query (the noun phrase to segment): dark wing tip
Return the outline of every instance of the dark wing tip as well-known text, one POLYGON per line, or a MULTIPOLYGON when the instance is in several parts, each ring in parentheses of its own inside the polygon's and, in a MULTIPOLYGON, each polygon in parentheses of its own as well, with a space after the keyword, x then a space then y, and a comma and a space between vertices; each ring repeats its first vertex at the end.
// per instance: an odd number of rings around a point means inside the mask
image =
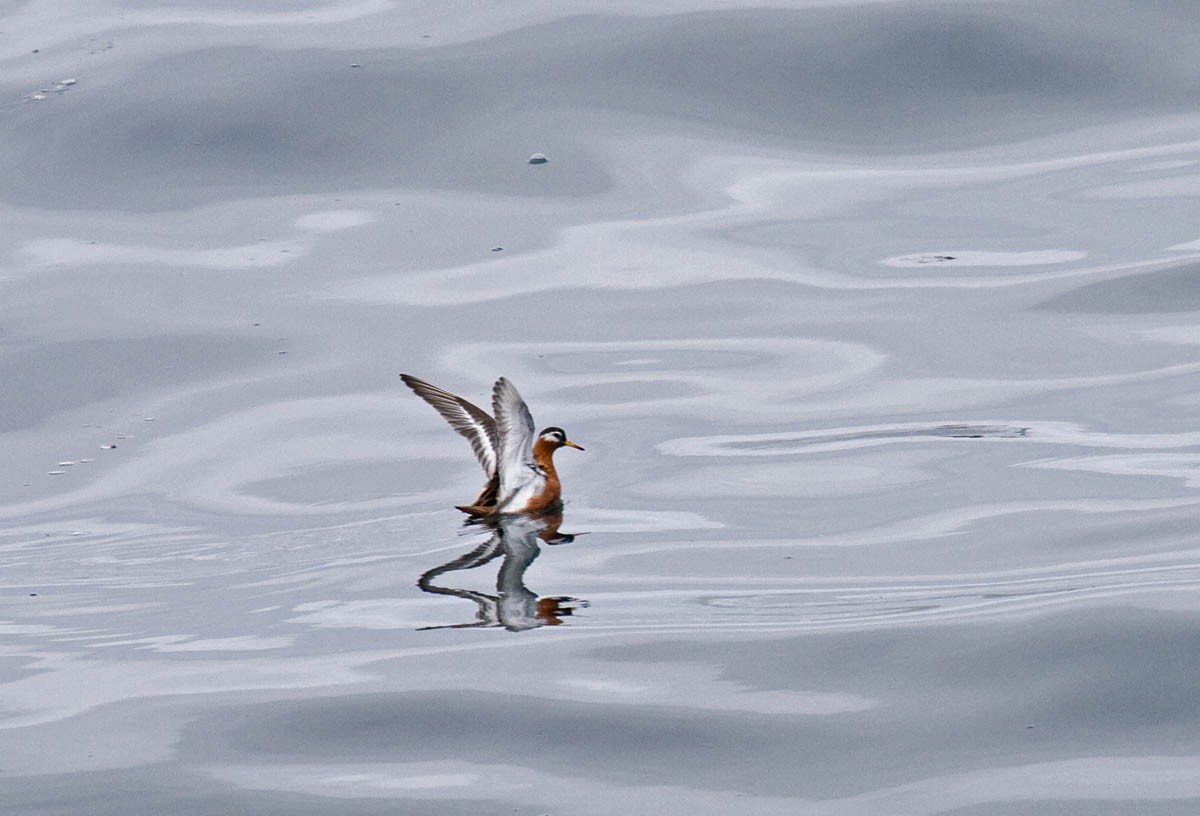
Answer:
POLYGON ((499 444, 494 419, 481 409, 465 399, 414 376, 406 374, 400 374, 405 384, 439 413, 456 432, 468 439, 477 458, 486 473, 491 474, 496 466, 499 444))

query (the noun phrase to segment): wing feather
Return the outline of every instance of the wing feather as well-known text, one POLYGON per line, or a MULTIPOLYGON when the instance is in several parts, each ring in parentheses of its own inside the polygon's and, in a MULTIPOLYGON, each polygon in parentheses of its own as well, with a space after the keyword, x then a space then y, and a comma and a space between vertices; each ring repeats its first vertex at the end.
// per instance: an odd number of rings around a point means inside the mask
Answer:
POLYGON ((515 387, 506 379, 502 377, 496 381, 493 390, 493 410, 498 439, 498 465, 500 481, 497 507, 503 506, 525 485, 531 480, 538 477, 538 471, 533 459, 532 447, 535 430, 534 421, 525 402, 515 387))
POLYGON ((469 401, 411 375, 401 374, 403 381, 419 396, 434 408, 450 425, 453 429, 468 440, 477 459, 487 475, 492 477, 497 471, 499 461, 498 452, 500 448, 497 424, 487 413, 469 401))

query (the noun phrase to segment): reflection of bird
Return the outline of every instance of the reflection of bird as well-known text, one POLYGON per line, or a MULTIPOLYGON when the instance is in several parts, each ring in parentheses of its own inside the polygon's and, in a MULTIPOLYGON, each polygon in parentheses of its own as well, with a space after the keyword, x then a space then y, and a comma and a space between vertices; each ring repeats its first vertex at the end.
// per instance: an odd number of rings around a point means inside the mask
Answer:
POLYGON ((427 629, 488 627, 501 626, 511 631, 522 631, 548 625, 559 625, 578 608, 587 606, 587 602, 565 596, 539 597, 524 585, 524 573, 540 553, 540 542, 551 544, 569 543, 574 535, 558 533, 562 514, 552 513, 537 516, 525 515, 496 516, 484 522, 494 532, 487 540, 474 550, 422 574, 417 583, 422 590, 434 594, 456 596, 475 602, 478 607, 474 622, 444 626, 423 627, 427 629), (472 590, 440 586, 434 583, 434 579, 449 572, 471 569, 485 565, 501 555, 503 559, 496 578, 497 595, 472 590))
POLYGON ((467 400, 410 375, 401 374, 402 379, 417 394, 437 410, 459 434, 468 439, 489 480, 478 498, 470 505, 457 506, 462 511, 475 516, 518 513, 548 513, 561 508, 561 486, 552 459, 553 452, 564 446, 584 450, 568 439, 560 427, 547 427, 534 437, 534 422, 527 406, 514 386, 504 378, 498 379, 493 388, 493 417, 467 400))

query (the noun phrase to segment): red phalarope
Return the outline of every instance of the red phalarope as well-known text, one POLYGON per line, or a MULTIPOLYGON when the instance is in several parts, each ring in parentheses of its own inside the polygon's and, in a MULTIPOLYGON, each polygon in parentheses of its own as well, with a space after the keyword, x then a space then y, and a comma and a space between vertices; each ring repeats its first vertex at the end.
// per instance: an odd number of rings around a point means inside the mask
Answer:
POLYGON ((534 436, 535 425, 529 410, 516 388, 505 378, 499 378, 493 386, 492 416, 465 399, 408 374, 400 374, 403 381, 442 416, 453 429, 468 440, 489 481, 473 504, 455 507, 471 516, 491 516, 505 514, 542 514, 561 509, 561 484, 553 463, 553 453, 563 446, 585 450, 568 439, 562 428, 550 426, 534 436))

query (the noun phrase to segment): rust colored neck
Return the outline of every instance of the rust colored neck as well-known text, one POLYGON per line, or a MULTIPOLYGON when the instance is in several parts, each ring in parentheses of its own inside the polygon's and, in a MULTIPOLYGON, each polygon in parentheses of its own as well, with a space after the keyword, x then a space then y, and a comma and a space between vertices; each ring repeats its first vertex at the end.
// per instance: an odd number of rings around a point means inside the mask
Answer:
POLYGON ((533 498, 522 511, 528 513, 541 513, 555 510, 561 506, 561 485, 553 464, 552 455, 558 446, 538 438, 533 447, 533 459, 537 466, 542 470, 545 475, 546 482, 540 495, 533 498))
POLYGON ((557 484, 558 480, 552 457, 554 452, 558 446, 551 442, 539 438, 533 445, 533 458, 535 462, 545 473, 548 481, 551 481, 557 484))

